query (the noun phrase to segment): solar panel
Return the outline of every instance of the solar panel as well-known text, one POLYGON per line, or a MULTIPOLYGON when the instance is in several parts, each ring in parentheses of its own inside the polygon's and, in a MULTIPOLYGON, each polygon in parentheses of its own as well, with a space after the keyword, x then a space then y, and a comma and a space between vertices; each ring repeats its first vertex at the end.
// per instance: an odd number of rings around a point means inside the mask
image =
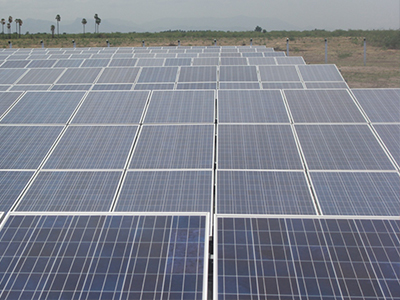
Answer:
POLYGON ((289 105, 294 122, 305 123, 333 123, 338 122, 345 123, 360 122, 365 123, 366 121, 347 90, 286 90, 284 92, 289 105))
POLYGON ((135 212, 211 212, 212 207, 211 203, 212 195, 212 172, 210 171, 132 171, 128 172, 122 186, 121 192, 114 211, 135 212))
POLYGON ((302 65, 298 66, 298 67, 304 81, 322 81, 326 82, 331 81, 343 81, 343 79, 341 75, 335 65, 308 65, 300 66, 302 65))
POLYGON ((0 171, 0 211, 8 212, 16 201, 24 189, 30 179, 35 172, 21 171, 0 171))
POLYGON ((206 299, 206 283, 208 269, 206 255, 208 247, 206 240, 208 218, 204 215, 167 216, 137 215, 10 215, 0 235, 1 259, 0 281, 3 285, 0 298, 63 298, 114 299, 118 297, 125 299, 151 299, 159 297, 169 299, 206 299))
POLYGON ((53 84, 57 79, 63 72, 65 70, 61 69, 32 69, 22 77, 18 82, 18 84, 53 84))
POLYGON ((215 66, 219 65, 219 57, 201 57, 197 58, 193 58, 193 66, 215 66))
POLYGON ((226 66, 238 66, 242 65, 244 66, 248 65, 247 60, 246 58, 238 57, 221 57, 221 65, 226 66))
POLYGON ((89 84, 65 84, 67 85, 61 84, 55 84, 57 85, 52 85, 54 86, 50 89, 56 91, 60 90, 65 91, 77 91, 81 90, 86 91, 91 89, 93 85, 89 84))
POLYGON ((214 91, 154 91, 149 104, 144 122, 147 123, 214 123, 215 118, 214 116, 215 98, 214 91))
MULTIPOLYGON (((27 60, 7 60, 2 64, 0 68, 13 68, 15 69, 24 68, 31 62, 27 60)), ((13 59, 15 59, 14 57, 13 59)))
POLYGON ((245 90, 254 89, 260 89, 260 84, 257 82, 221 82, 219 85, 219 89, 222 90, 227 89, 231 90, 233 89, 240 90, 247 89, 245 90))
POLYGON ((181 67, 178 82, 216 82, 217 78, 217 68, 215 67, 210 66, 188 67, 184 67, 181 67))
POLYGON ((97 59, 91 58, 93 59, 87 59, 82 63, 81 67, 105 67, 109 65, 110 59, 97 59))
POLYGON ((228 299, 244 297, 264 297, 296 299, 383 299, 384 295, 393 300, 399 287, 399 275, 394 271, 399 260, 399 241, 395 237, 398 220, 306 219, 231 218, 217 218, 218 245, 214 248, 218 258, 218 293, 219 299, 228 299))
POLYGON ((65 211, 69 212, 76 211, 80 212, 85 211, 110 211, 111 205, 117 190, 117 188, 122 172, 48 172, 40 172, 33 182, 24 196, 20 201, 16 210, 19 211, 65 211))
POLYGON ((211 169, 213 165, 213 157, 214 129, 214 125, 181 125, 159 126, 149 126, 143 126, 134 151, 130 167, 130 169, 211 169))
POLYGON ((108 68, 103 71, 103 72, 97 82, 98 83, 129 83, 133 84, 135 82, 137 75, 139 72, 139 68, 108 68))
POLYGON ((60 124, 60 123, 65 124, 69 119, 84 95, 84 92, 27 92, 9 112, 1 119, 1 123, 12 124, 30 124, 37 123, 60 124))
POLYGON ((30 64, 29 63, 28 68, 49 68, 53 67, 53 65, 58 61, 56 60, 40 59, 42 60, 32 60, 30 64))
POLYGON ((140 76, 138 80, 139 83, 156 83, 175 82, 176 80, 178 68, 176 67, 146 67, 148 68, 143 68, 140 74, 140 76))
POLYGON ((48 85, 13 85, 10 89, 10 91, 44 91, 49 90, 52 85, 50 84, 46 84, 48 85))
POLYGON ((308 89, 344 89, 348 88, 347 83, 343 81, 341 82, 306 82, 305 84, 308 89))
POLYGON ((217 83, 215 82, 195 82, 193 83, 178 83, 176 89, 179 90, 186 90, 184 89, 193 90, 215 90, 217 87, 217 83))
POLYGON ((316 213, 311 195, 307 183, 306 178, 303 172, 271 172, 249 171, 218 171, 217 176, 217 191, 216 202, 217 206, 216 211, 220 214, 279 214, 292 215, 301 214, 312 215, 316 213))
POLYGON ((0 84, 12 84, 16 82, 21 76, 27 72, 27 70, 23 69, 1 69, 0 67, 0 84))
POLYGON ((236 81, 244 82, 251 81, 258 81, 257 72, 255 66, 221 66, 220 69, 220 76, 219 80, 222 81, 231 81, 229 82, 236 81))
POLYGON ((299 56, 299 57, 292 56, 290 57, 277 57, 275 58, 279 66, 280 65, 305 65, 305 61, 304 61, 303 57, 299 56))
POLYGON ((218 121, 221 123, 268 123, 275 122, 288 123, 289 121, 288 115, 284 103, 283 98, 280 91, 254 90, 228 90, 226 91, 218 91, 218 121))
POLYGON ((303 88, 303 84, 300 82, 264 82, 262 83, 263 89, 301 89, 303 88))
POLYGON ((60 126, 0 126, 0 169, 34 169, 38 168, 40 164, 64 127, 60 126))
POLYGON ((167 58, 165 62, 165 66, 190 66, 191 64, 191 58, 167 58))
POLYGON ((92 90, 95 91, 103 90, 108 91, 128 91, 132 89, 133 85, 134 84, 95 84, 97 85, 93 85, 92 90))
POLYGON ((153 84, 148 83, 150 84, 137 84, 134 86, 134 90, 170 90, 174 89, 174 83, 162 84, 155 83, 153 84))
POLYGON ((386 125, 380 124, 381 125, 376 124, 373 126, 389 151, 392 156, 399 166, 400 166, 400 138, 399 140, 400 132, 400 124, 390 124, 386 125))
POLYGON ((90 92, 72 121, 75 124, 112 124, 110 123, 119 124, 139 124, 150 92, 132 91, 127 92, 123 91, 108 91, 106 92, 90 92))
POLYGON ((16 92, 0 92, 0 116, 9 109, 14 102, 22 95, 22 93, 16 92))
POLYGON ((110 62, 109 66, 112 67, 132 67, 136 65, 137 59, 133 59, 131 54, 130 57, 132 58, 117 58, 119 59, 115 58, 119 56, 115 55, 113 59, 110 62))
POLYGON ((400 89, 362 89, 358 90, 351 90, 355 96, 370 120, 373 122, 400 122, 400 89))
POLYGON ((260 66, 259 68, 261 79, 261 81, 284 82, 293 81, 300 81, 297 71, 295 66, 260 66))
POLYGON ((44 166, 45 169, 120 169, 124 168, 125 163, 137 130, 137 126, 70 126, 66 131, 47 161, 44 166))
POLYGON ((262 53, 253 53, 256 54, 261 54, 261 57, 248 57, 249 65, 276 65, 276 62, 274 58, 272 57, 262 57, 262 53))
POLYGON ((81 65, 84 60, 82 59, 62 59, 58 61, 54 66, 56 68, 60 67, 61 68, 70 68, 77 67, 81 66, 81 65))
POLYGON ((400 179, 399 175, 395 173, 373 173, 329 172, 311 172, 311 177, 323 214, 328 215, 349 215, 400 216, 400 199, 398 195, 400 179))
POLYGON ((303 168, 290 125, 218 125, 218 169, 278 169, 285 169, 298 170, 303 168))
POLYGON ((296 125, 296 129, 300 142, 308 167, 312 170, 393 170, 394 167, 381 147, 373 134, 367 125, 296 125))
MULTIPOLYGON (((164 59, 160 58, 159 59, 149 58, 140 58, 139 60, 138 58, 137 66, 157 66, 163 66, 164 64, 164 59)), ((150 57, 153 57, 155 55, 150 55, 150 57)), ((135 55, 135 57, 140 57, 136 55, 135 55)))
POLYGON ((61 76, 57 82, 57 84, 83 84, 88 83, 92 84, 98 76, 102 69, 98 68, 71 68, 66 70, 64 74, 61 76))

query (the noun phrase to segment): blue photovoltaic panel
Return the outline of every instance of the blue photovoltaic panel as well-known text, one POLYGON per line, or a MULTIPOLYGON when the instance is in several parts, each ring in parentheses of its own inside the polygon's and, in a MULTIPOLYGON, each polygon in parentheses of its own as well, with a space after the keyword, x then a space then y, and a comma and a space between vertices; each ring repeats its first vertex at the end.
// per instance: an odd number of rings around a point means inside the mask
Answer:
POLYGON ((70 68, 72 69, 67 69, 57 82, 57 84, 75 84, 94 83, 95 80, 101 71, 101 68, 74 68, 76 69, 70 68))
POLYGON ((97 91, 102 90, 111 91, 115 90, 116 91, 128 91, 132 89, 133 84, 94 84, 92 88, 93 91, 97 91))
POLYGON ((305 61, 304 61, 303 57, 299 56, 300 57, 277 57, 275 58, 279 66, 280 65, 305 65, 305 61))
POLYGON ((47 169, 123 169, 128 156, 129 151, 137 131, 137 126, 84 126, 80 127, 70 126, 67 130, 43 167, 47 169))
POLYGON ((53 90, 60 90, 67 91, 65 90, 75 91, 79 91, 81 90, 86 91, 91 89, 92 85, 90 84, 73 84, 61 85, 63 84, 58 85, 56 84, 50 89, 53 90))
MULTIPOLYGON (((15 69, 24 68, 31 62, 27 60, 8 60, 3 63, 0 68, 10 68, 15 69)), ((13 59, 15 59, 14 57, 13 59)))
POLYGON ((192 83, 178 83, 176 89, 179 90, 215 90, 217 87, 217 83, 215 82, 196 82, 192 83))
POLYGON ((117 188, 122 172, 40 172, 18 205, 17 211, 65 211, 69 212, 76 211, 109 211, 116 192, 117 188))
POLYGON ((63 72, 65 70, 61 69, 32 69, 22 77, 18 82, 18 84, 53 84, 57 79, 63 72))
POLYGON ((303 84, 300 82, 264 82, 262 83, 263 89, 301 89, 303 88, 303 84))
POLYGON ((247 89, 260 89, 260 84, 257 82, 220 82, 219 87, 220 90, 229 89, 234 89, 238 90, 247 89))
POLYGON ((123 186, 114 211, 138 212, 211 212, 212 208, 211 204, 212 190, 212 170, 207 171, 145 171, 141 172, 137 171, 127 173, 123 186))
POLYGON ((9 85, 0 85, 0 91, 6 91, 12 86, 9 85))
POLYGON ((0 211, 4 212, 8 212, 16 201, 23 190, 32 176, 34 172, 7 171, 0 171, 0 211))
POLYGON ((296 129, 305 158, 309 169, 314 170, 393 170, 394 167, 375 137, 367 125, 296 125, 296 129))
POLYGON ((91 58, 93 59, 86 59, 81 66, 82 67, 107 67, 110 61, 110 59, 97 59, 91 58))
POLYGON ((177 125, 175 126, 143 126, 135 148, 130 168, 133 169, 210 169, 213 165, 214 125, 177 125))
POLYGON ((400 89, 361 89, 359 90, 352 90, 353 93, 371 121, 372 122, 400 122, 400 89))
POLYGON ((15 85, 10 88, 10 91, 45 91, 49 89, 52 85, 48 84, 49 85, 15 85))
POLYGON ((205 215, 180 216, 94 215, 28 215, 10 215, 0 234, 0 259, 2 266, 0 273, 0 299, 158 299, 206 299, 206 288, 205 283, 207 279, 206 252, 208 242, 206 228, 208 220, 205 215))
POLYGON ((165 66, 190 66, 191 64, 191 58, 167 58, 165 62, 165 66))
POLYGON ((0 84, 11 84, 15 83, 17 79, 18 79, 29 70, 23 69, 1 69, 0 67, 0 84))
POLYGON ((51 124, 62 123, 66 123, 77 106, 84 94, 83 92, 27 92, 1 121, 1 123, 27 124, 40 123, 47 123, 51 124))
POLYGON ((263 55, 264 53, 264 57, 284 57, 286 56, 285 52, 264 52, 263 55))
POLYGON ((314 123, 331 123, 340 122, 345 123, 360 122, 365 123, 366 121, 347 90, 286 90, 285 93, 294 122, 314 123))
POLYGON ((218 121, 221 123, 264 123, 275 122, 288 123, 289 120, 282 96, 280 91, 254 90, 228 90, 226 91, 218 91, 218 121))
POLYGON ((323 82, 332 81, 343 81, 343 79, 341 75, 335 65, 300 65, 298 67, 304 81, 325 81, 323 82))
POLYGON ((96 83, 134 83, 139 72, 139 68, 106 68, 96 83))
POLYGON ((295 66, 260 66, 259 69, 260 71, 261 81, 284 82, 293 81, 300 81, 297 71, 295 66))
POLYGON ((116 54, 113 59, 111 61, 109 65, 109 67, 133 67, 136 65, 137 59, 133 59, 131 54, 130 57, 131 58, 120 58, 116 54), (117 56, 118 58, 116 58, 117 56))
POLYGON ((220 69, 220 75, 219 80, 222 81, 237 81, 241 82, 252 81, 258 81, 257 72, 255 66, 221 66, 220 69))
POLYGON ((6 111, 8 110, 11 105, 15 102, 22 93, 18 92, 0 92, 0 116, 6 111))
POLYGON ((81 65, 84 60, 82 59, 61 59, 63 60, 59 60, 54 66, 54 68, 70 68, 77 67, 81 66, 81 65))
POLYGON ((383 141, 386 147, 389 151, 392 156, 399 166, 400 166, 400 124, 380 125, 374 124, 373 128, 374 127, 382 141, 383 141))
POLYGON ((41 60, 32 60, 30 64, 29 63, 28 68, 49 68, 53 67, 53 65, 58 61, 56 60, 51 60, 43 59, 41 60))
POLYGON ((134 90, 173 90, 174 88, 174 83, 162 84, 155 83, 153 84, 137 84, 134 86, 134 90))
MULTIPOLYGON (((246 58, 238 57, 221 57, 221 65, 228 66, 235 66, 246 65, 248 64, 246 58)), ((240 54, 238 53, 237 53, 238 55, 240 54)))
POLYGON ((261 57, 248 57, 249 65, 276 65, 276 62, 274 58, 272 57, 262 57, 262 53, 253 53, 256 54, 261 54, 261 57))
POLYGON ((339 82, 306 82, 305 84, 308 89, 347 89, 348 87, 348 85, 343 81, 339 82))
POLYGON ((351 215, 396 216, 400 216, 400 178, 398 174, 394 173, 349 173, 331 172, 327 173, 321 172, 311 172, 311 177, 320 206, 324 215, 351 215))
MULTIPOLYGON (((153 54, 150 54, 145 56, 146 57, 153 57, 151 58, 139 58, 137 64, 138 67, 151 66, 155 66, 153 67, 159 66, 163 66, 164 64, 164 59, 162 58, 153 58, 154 55, 153 54)), ((135 57, 143 57, 141 56, 135 55, 135 57)))
POLYGON ((179 77, 178 82, 216 82, 217 78, 217 68, 212 66, 185 67, 185 66, 181 68, 179 77))
POLYGON ((72 121, 72 123, 101 124, 125 124, 140 123, 144 108, 146 104, 149 92, 135 91, 131 91, 127 92, 123 91, 114 91, 112 92, 109 91, 105 92, 90 92, 72 121))
POLYGON ((218 169, 287 169, 298 170, 303 168, 290 125, 219 125, 218 130, 218 169))
POLYGON ((219 57, 202 57, 198 58, 193 58, 193 66, 215 66, 219 65, 219 57))
POLYGON ((146 67, 148 68, 143 68, 140 74, 140 76, 138 80, 139 83, 158 83, 171 82, 175 82, 177 74, 178 68, 176 67, 146 67))
POLYGON ((270 299, 397 299, 400 288, 398 266, 400 259, 399 250, 400 244, 397 238, 399 220, 303 219, 237 218, 219 217, 217 221, 217 243, 214 241, 218 264, 216 275, 218 276, 218 299, 251 299, 255 298, 270 299))
POLYGON ((315 215, 316 211, 314 207, 312 198, 303 172, 271 172, 249 171, 218 171, 217 178, 217 183, 216 212, 220 214, 277 214, 294 215, 298 214, 315 215))
POLYGON ((242 52, 242 57, 252 58, 263 57, 263 54, 259 52, 247 52, 239 51, 242 52))
POLYGON ((0 126, 0 169, 37 169, 63 128, 62 126, 48 126, 44 127, 32 126, 0 126))
POLYGON ((154 91, 149 104, 144 122, 147 123, 214 123, 215 117, 214 118, 215 98, 214 91, 154 91))

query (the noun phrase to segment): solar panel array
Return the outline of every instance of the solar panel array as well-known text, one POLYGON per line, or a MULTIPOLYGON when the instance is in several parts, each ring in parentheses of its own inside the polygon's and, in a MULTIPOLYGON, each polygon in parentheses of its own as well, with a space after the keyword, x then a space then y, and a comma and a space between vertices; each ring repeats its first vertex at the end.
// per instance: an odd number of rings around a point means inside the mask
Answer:
POLYGON ((0 299, 315 299, 400 299, 399 270, 400 250, 400 89, 349 89, 335 65, 306 65, 302 57, 288 57, 265 46, 213 47, 76 48, 72 49, 2 49, 0 56, 0 299))

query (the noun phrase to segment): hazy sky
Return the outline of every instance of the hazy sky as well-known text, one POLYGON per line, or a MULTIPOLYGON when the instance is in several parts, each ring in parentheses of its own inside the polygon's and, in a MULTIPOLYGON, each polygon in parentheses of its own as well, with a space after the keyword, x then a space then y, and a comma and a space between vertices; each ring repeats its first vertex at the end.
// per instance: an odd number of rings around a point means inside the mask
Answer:
POLYGON ((90 23, 96 12, 102 20, 111 19, 119 19, 131 21, 138 24, 167 17, 193 18, 206 17, 231 17, 240 15, 270 18, 276 18, 302 28, 306 27, 324 29, 398 29, 400 25, 400 0, 273 0, 153 0, 42 0, 0 0, 1 8, 1 18, 6 18, 10 15, 23 20, 29 18, 53 21, 56 15, 60 13, 62 20, 66 22, 85 17, 90 23))

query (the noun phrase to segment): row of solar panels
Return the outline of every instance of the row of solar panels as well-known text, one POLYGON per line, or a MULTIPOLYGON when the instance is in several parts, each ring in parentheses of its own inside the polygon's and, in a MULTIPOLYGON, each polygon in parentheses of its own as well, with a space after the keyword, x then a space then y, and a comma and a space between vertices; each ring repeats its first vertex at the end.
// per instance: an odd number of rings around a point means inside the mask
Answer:
POLYGON ((2 264, 0 271, 0 298, 8 299, 211 299, 207 292, 213 290, 213 299, 271 298, 276 299, 399 299, 400 280, 398 269, 400 243, 398 235, 400 224, 398 219, 372 219, 286 218, 215 216, 214 258, 213 278, 208 282, 208 215, 109 215, 39 215, 35 214, 19 215, 14 213, 9 215, 0 233, 0 260, 2 264))

